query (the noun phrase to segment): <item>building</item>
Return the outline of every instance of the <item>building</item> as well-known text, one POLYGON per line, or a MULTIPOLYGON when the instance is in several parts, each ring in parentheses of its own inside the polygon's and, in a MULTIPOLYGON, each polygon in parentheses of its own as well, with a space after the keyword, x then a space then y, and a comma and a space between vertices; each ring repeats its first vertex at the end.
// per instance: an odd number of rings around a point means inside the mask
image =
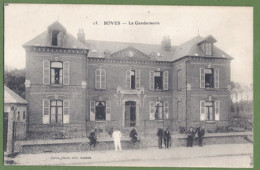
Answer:
POLYGON ((27 106, 28 102, 22 98, 17 94, 10 89, 8 87, 4 86, 4 151, 6 154, 10 154, 14 152, 14 141, 17 140, 21 140, 26 138, 26 132, 27 112, 27 106))
POLYGON ((56 21, 48 27, 46 31, 24 45, 26 52, 26 98, 29 103, 28 109, 29 113, 29 134, 33 137, 39 138, 56 131, 67 131, 71 137, 85 137, 91 129, 95 128, 102 134, 106 135, 109 130, 115 126, 120 128, 126 136, 133 126, 142 134, 155 134, 158 127, 168 127, 173 130, 182 127, 193 127, 201 125, 211 128, 228 125, 230 101, 230 63, 232 58, 214 45, 216 39, 210 35, 206 37, 198 36, 178 46, 172 46, 170 37, 164 37, 160 45, 143 44, 88 40, 81 29, 77 35, 77 39, 70 35, 60 23, 56 21))

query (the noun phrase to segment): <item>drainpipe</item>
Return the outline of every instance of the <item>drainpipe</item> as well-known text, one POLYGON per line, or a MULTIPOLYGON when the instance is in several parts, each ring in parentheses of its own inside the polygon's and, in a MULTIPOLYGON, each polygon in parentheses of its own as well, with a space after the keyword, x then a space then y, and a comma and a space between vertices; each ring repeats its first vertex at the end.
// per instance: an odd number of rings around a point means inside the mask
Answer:
POLYGON ((187 93, 188 89, 187 91, 187 86, 188 82, 187 84, 188 79, 187 78, 188 78, 187 69, 187 65, 189 61, 189 58, 191 56, 187 56, 188 58, 187 62, 186 60, 185 63, 186 74, 185 72, 186 76, 186 87, 185 86, 186 92, 186 130, 188 127, 188 114, 187 107, 188 109, 187 104, 188 104, 187 97, 188 96, 187 93))

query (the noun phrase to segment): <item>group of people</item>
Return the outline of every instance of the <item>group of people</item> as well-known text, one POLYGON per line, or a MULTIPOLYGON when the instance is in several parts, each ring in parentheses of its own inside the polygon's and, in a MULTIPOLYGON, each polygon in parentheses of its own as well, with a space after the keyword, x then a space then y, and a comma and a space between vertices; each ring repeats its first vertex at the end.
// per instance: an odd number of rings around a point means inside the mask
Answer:
MULTIPOLYGON (((187 132, 186 130, 187 138, 187 147, 192 147, 195 135, 198 133, 198 145, 202 147, 202 142, 205 131, 203 127, 198 127, 195 132, 191 127, 187 132)), ((165 148, 167 148, 171 147, 171 135, 168 128, 167 127, 165 131, 161 128, 158 128, 157 137, 158 135, 158 145, 159 149, 162 149, 163 147, 163 140, 165 148)), ((121 142, 121 133, 119 129, 115 127, 111 133, 112 138, 113 137, 115 148, 116 151, 122 151, 121 142)), ((130 135, 131 141, 134 145, 137 143, 138 136, 137 131, 133 128, 130 132, 129 137, 130 135)), ((95 130, 92 130, 88 137, 90 141, 90 145, 94 145, 95 148, 97 141, 95 130)))
POLYGON ((167 148, 171 147, 171 137, 168 127, 165 131, 161 128, 158 128, 157 137, 158 135, 158 145, 159 149, 160 149, 164 148, 162 146, 163 140, 164 142, 165 148, 167 148))
POLYGON ((203 137, 205 133, 204 127, 200 128, 202 127, 198 127, 195 132, 193 129, 194 128, 191 128, 186 132, 187 136, 187 147, 192 147, 193 145, 194 138, 197 132, 198 134, 198 146, 199 146, 203 147, 202 146, 203 137))

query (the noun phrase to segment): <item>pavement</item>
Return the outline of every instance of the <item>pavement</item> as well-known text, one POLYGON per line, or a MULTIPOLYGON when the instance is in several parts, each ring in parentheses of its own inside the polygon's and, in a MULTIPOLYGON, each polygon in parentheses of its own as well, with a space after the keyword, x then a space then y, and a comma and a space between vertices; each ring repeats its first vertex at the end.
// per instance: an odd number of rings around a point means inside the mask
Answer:
POLYGON ((18 155, 14 158, 5 157, 5 161, 12 162, 16 165, 36 165, 69 166, 142 166, 151 167, 174 166, 174 164, 161 164, 166 161, 175 162, 173 161, 179 162, 181 166, 188 167, 195 165, 197 167, 205 167, 205 160, 211 161, 212 163, 210 167, 252 167, 253 143, 248 143, 244 144, 230 144, 212 145, 208 145, 201 147, 197 146, 186 148, 188 147, 179 147, 167 149, 166 148, 160 149, 155 147, 151 147, 146 149, 142 149, 124 150, 120 152, 117 152, 113 150, 103 151, 74 152, 50 153, 26 154, 22 154, 18 155), (226 160, 234 160, 233 163, 226 160), (239 161, 235 158, 239 158, 239 160, 245 160, 243 161, 239 161), (196 162, 196 164, 192 164, 192 162, 196 162))

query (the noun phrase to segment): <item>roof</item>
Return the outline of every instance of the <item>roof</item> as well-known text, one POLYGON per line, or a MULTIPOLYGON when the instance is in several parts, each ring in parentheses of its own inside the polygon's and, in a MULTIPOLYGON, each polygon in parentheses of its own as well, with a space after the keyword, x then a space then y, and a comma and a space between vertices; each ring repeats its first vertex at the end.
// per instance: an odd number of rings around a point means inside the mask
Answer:
MULTIPOLYGON (((190 40, 184 43, 179 46, 171 46, 170 50, 165 50, 161 45, 151 44, 132 43, 122 42, 102 41, 90 40, 86 40, 86 44, 90 49, 88 56, 89 57, 102 58, 105 56, 104 53, 108 53, 112 54, 127 48, 131 47, 136 49, 151 57, 151 60, 162 61, 173 61, 181 58, 187 56, 191 56, 210 57, 225 58, 232 59, 232 57, 223 51, 221 50, 213 44, 213 47, 212 56, 209 56, 205 55, 205 54, 200 46, 200 43, 205 42, 212 42, 212 43, 216 42, 216 39, 212 36, 210 35, 204 38, 200 36, 197 36, 190 40)), ((113 57, 109 57, 107 58, 111 58, 113 57)))
POLYGON ((185 56, 197 56, 209 58, 211 57, 224 58, 232 59, 232 57, 223 51, 221 50, 213 44, 212 56, 208 56, 204 53, 199 44, 204 41, 209 37, 213 39, 213 38, 211 35, 204 38, 200 36, 197 36, 190 40, 182 44, 178 47, 177 48, 175 52, 174 57, 173 59, 176 60, 185 56))
POLYGON ((174 53, 176 48, 175 46, 171 46, 171 49, 168 51, 164 50, 161 46, 162 45, 150 44, 135 43, 125 42, 120 42, 106 41, 86 40, 86 46, 88 46, 90 50, 88 56, 89 57, 104 57, 104 53, 107 52, 111 53, 112 54, 122 50, 130 47, 136 49, 150 57, 154 60, 161 61, 172 61, 172 57, 174 53))
MULTIPOLYGON (((49 29, 52 28, 61 29, 66 32, 64 32, 65 33, 63 43, 61 48, 70 48, 83 49, 87 49, 87 47, 81 42, 71 35, 71 34, 65 31, 67 30, 57 21, 56 21, 48 27, 49 29)), ((46 30, 46 31, 42 33, 33 39, 23 45, 25 47, 31 46, 46 47, 52 47, 50 41, 50 34, 48 30, 46 30)))
POLYGON ((4 103, 7 104, 27 104, 29 103, 13 91, 6 86, 4 86, 4 103))

